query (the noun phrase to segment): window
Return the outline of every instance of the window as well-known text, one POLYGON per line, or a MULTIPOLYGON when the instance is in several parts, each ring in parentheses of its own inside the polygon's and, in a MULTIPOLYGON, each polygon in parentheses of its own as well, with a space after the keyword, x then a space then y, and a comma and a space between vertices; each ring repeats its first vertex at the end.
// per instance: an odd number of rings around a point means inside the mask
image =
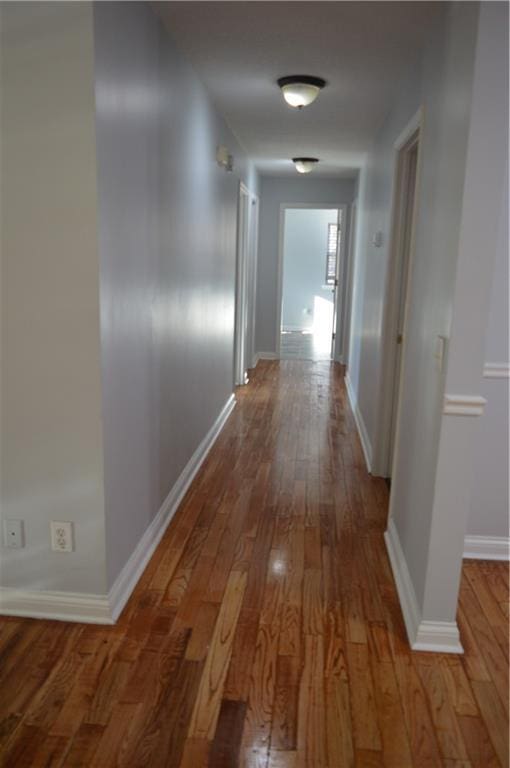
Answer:
POLYGON ((327 257, 326 262, 326 285, 335 285, 337 265, 338 228, 337 224, 331 223, 328 226, 327 257))

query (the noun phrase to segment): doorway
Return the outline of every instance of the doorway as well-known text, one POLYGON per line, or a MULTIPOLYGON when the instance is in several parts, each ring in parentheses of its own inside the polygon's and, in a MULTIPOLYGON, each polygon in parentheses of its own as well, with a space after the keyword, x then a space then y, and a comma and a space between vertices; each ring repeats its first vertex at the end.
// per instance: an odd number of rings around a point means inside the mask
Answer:
POLYGON ((280 296, 277 333, 279 345, 279 357, 285 359, 332 360, 335 356, 335 345, 341 277, 343 273, 343 225, 345 218, 344 206, 283 205, 281 212, 280 255, 280 296))
POLYGON ((237 239, 236 290, 235 317, 234 355, 234 386, 240 386, 248 383, 248 369, 253 367, 255 322, 255 305, 258 216, 258 198, 254 195, 241 183, 239 189, 237 239))
POLYGON ((396 142, 395 181, 392 232, 392 252, 385 310, 384 370, 380 430, 380 446, 381 474, 391 482, 399 428, 398 421, 402 384, 401 382, 406 343, 406 320, 410 298, 410 280, 412 265, 416 211, 417 183, 419 168, 421 110, 414 118, 396 142))

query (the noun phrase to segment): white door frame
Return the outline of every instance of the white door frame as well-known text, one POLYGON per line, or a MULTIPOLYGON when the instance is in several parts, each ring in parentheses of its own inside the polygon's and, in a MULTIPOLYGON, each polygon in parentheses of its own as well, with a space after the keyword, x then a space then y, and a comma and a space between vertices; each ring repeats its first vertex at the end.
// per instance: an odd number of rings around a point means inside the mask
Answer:
POLYGON ((253 369, 256 363, 255 339, 256 321, 257 278, 258 258, 258 232, 259 210, 259 198, 255 195, 250 193, 250 217, 249 240, 248 298, 248 341, 247 368, 253 369))
POLYGON ((253 355, 253 347, 255 298, 257 239, 255 210, 258 206, 258 198, 250 192, 244 184, 240 181, 238 199, 237 237, 236 280, 234 355, 234 386, 239 386, 248 383, 247 369, 252 366, 252 360, 248 358, 253 355))
MULTIPOLYGON (((337 262, 337 270, 339 262, 342 267, 343 279, 345 279, 346 269, 346 258, 349 252, 346 248, 345 237, 348 204, 342 203, 280 203, 279 228, 278 259, 277 272, 276 339, 275 343, 276 359, 280 359, 281 324, 283 292, 283 264, 285 217, 286 210, 293 209, 342 210, 342 235, 340 243, 340 258, 337 262)), ((332 328, 336 335, 335 342, 338 338, 338 326, 343 320, 342 293, 337 287, 335 291, 335 306, 337 322, 337 328, 332 328)), ((338 346, 335 344, 335 351, 338 346)))
POLYGON ((342 340, 342 347, 341 352, 340 361, 347 369, 349 361, 351 320, 352 303, 354 254, 356 245, 356 238, 357 216, 358 201, 356 197, 350 204, 349 225, 349 231, 347 251, 347 260, 345 272, 346 289, 345 292, 345 303, 343 315, 342 340))
POLYGON ((406 327, 409 310, 415 245, 416 218, 418 207, 418 197, 420 184, 424 111, 422 106, 405 127, 394 143, 394 176, 388 273, 386 284, 383 314, 382 363, 377 425, 374 446, 372 473, 376 475, 393 477, 392 459, 397 455, 400 429, 400 417, 402 394, 402 375, 405 365, 407 345, 407 336, 405 332, 402 344, 399 381, 395 381, 397 353, 397 335, 399 312, 399 298, 400 290, 405 291, 404 318, 404 328, 406 327), (418 149, 414 197, 406 285, 399 288, 399 279, 404 256, 404 221, 405 207, 403 199, 406 176, 406 153, 415 142, 413 137, 417 137, 418 149), (392 415, 396 391, 397 405, 394 443, 392 455, 391 450, 392 415))

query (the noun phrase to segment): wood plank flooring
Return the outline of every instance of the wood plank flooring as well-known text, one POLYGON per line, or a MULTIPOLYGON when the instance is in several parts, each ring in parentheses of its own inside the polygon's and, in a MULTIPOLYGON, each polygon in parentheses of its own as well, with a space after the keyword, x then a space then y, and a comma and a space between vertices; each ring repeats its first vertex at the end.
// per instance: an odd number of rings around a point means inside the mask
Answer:
POLYGON ((292 359, 314 361, 331 361, 331 332, 329 334, 316 334, 311 330, 307 332, 282 330, 280 337, 280 359, 292 359))
POLYGON ((238 404, 175 517, 116 626, 106 627, 21 619, 0 619, 0 737, 3 767, 56 766, 208 768, 413 768, 502 768, 508 765, 508 567, 500 563, 465 562, 458 615, 465 656, 410 653, 397 596, 383 541, 388 502, 386 483, 368 475, 346 396, 341 366, 291 360, 282 362, 260 362, 247 387, 238 392, 238 404))

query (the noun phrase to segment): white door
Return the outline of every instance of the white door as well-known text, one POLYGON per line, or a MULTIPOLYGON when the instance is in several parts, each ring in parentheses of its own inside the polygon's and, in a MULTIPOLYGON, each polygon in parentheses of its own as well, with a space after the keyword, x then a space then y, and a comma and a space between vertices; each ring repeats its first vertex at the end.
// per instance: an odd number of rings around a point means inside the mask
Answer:
POLYGON ((248 258, 247 301, 247 332, 245 356, 246 367, 249 369, 253 367, 255 352, 256 297, 257 263, 258 235, 258 199, 255 195, 250 195, 248 237, 248 258))
MULTIPOLYGON (((337 330, 338 320, 341 315, 341 311, 339 305, 339 300, 343 290, 342 280, 343 270, 342 258, 343 248, 343 209, 338 209, 337 227, 335 249, 334 284, 332 288, 333 299, 332 314, 331 360, 334 360, 337 355, 338 339, 342 329, 337 330)), ((330 245, 328 242, 328 253, 330 245)))
POLYGON ((397 297, 398 304, 395 366, 393 382, 393 390, 389 447, 390 467, 391 471, 395 442, 402 361, 402 351, 405 329, 405 320, 410 258, 412 244, 413 222, 418 154, 418 141, 416 140, 410 147, 405 149, 403 174, 402 199, 401 230, 402 244, 400 268, 398 275, 397 297))
POLYGON ((248 267, 250 204, 250 198, 248 190, 241 183, 239 193, 237 254, 236 287, 235 329, 234 362, 234 384, 237 386, 246 384, 248 380, 247 373, 247 361, 246 357, 247 345, 248 313, 248 267))

